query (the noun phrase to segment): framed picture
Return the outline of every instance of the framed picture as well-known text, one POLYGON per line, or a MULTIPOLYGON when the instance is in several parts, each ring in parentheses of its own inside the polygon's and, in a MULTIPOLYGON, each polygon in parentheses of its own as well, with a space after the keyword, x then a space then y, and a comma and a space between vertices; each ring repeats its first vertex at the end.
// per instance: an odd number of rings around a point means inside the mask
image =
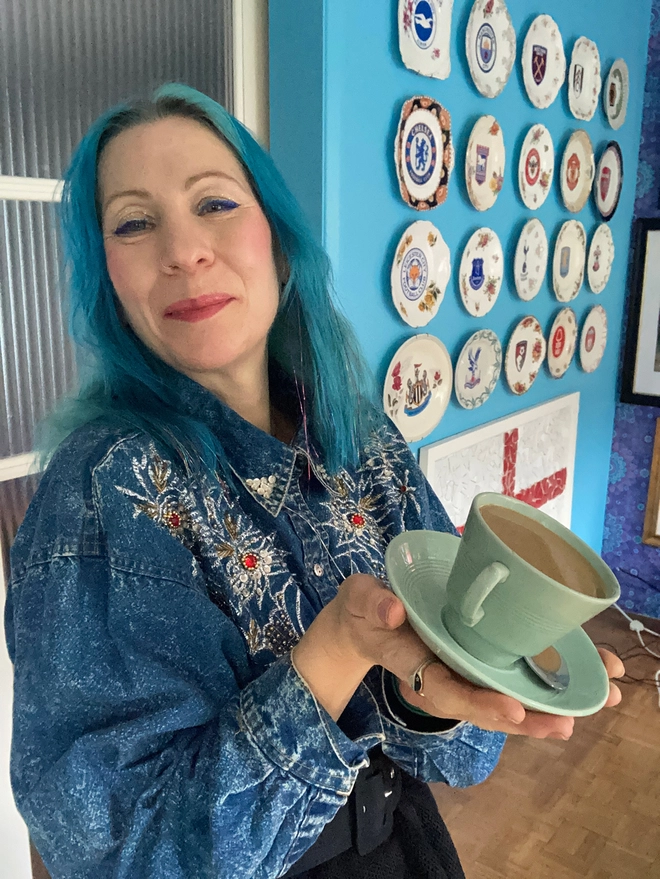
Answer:
POLYGON ((622 377, 621 402, 660 407, 660 218, 644 218, 636 220, 633 231, 633 258, 626 339, 622 377))
POLYGON ((642 540, 644 544, 660 547, 660 419, 657 419, 652 464, 650 473, 649 488, 644 523, 642 540))

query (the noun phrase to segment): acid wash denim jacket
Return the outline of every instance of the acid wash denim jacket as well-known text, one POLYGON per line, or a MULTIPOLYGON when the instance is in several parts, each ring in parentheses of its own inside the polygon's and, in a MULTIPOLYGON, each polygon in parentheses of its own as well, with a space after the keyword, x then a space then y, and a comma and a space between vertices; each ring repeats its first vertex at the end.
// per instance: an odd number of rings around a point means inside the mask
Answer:
POLYGON ((53 879, 268 879, 282 875, 300 858, 347 799, 359 769, 368 765, 368 750, 377 745, 409 774, 462 787, 483 781, 497 762, 505 737, 461 722, 445 733, 424 734, 407 729, 387 707, 380 667, 368 674, 337 723, 333 721, 292 666, 290 650, 350 573, 367 572, 384 579, 384 550, 392 536, 409 529, 452 530, 452 526, 400 435, 388 426, 365 448, 360 468, 330 476, 302 430, 289 446, 249 424, 196 383, 181 377, 181 408, 205 420, 223 442, 235 483, 191 477, 147 436, 90 424, 73 433, 53 456, 13 546, 5 619, 6 638, 15 673, 11 779, 16 804, 53 879))

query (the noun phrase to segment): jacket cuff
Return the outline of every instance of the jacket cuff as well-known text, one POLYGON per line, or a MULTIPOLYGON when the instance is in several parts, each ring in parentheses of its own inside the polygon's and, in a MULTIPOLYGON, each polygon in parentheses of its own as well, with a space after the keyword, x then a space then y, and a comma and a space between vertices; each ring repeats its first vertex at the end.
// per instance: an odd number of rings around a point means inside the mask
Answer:
POLYGON ((462 723, 455 719, 448 719, 440 718, 422 711, 408 703, 401 695, 396 677, 389 671, 382 669, 382 690, 385 704, 393 720, 400 725, 411 731, 428 734, 450 732, 462 723))

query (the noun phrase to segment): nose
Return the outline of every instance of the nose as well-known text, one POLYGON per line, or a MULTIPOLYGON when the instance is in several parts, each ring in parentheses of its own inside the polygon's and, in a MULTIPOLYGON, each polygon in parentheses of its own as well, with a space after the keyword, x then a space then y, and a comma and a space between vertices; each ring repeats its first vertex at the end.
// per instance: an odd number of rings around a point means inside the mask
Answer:
POLYGON ((164 225, 163 230, 160 258, 160 265, 163 272, 170 274, 180 271, 189 273, 212 264, 215 258, 212 241, 207 231, 191 217, 172 219, 164 225))

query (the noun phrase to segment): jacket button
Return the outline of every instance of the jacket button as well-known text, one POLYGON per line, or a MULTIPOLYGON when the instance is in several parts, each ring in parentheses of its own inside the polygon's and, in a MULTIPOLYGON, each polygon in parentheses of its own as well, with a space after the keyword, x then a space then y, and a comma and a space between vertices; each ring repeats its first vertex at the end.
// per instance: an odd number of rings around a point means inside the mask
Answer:
POLYGON ((321 564, 317 563, 318 564, 315 564, 313 569, 315 574, 318 578, 322 576, 324 572, 323 568, 321 564))

